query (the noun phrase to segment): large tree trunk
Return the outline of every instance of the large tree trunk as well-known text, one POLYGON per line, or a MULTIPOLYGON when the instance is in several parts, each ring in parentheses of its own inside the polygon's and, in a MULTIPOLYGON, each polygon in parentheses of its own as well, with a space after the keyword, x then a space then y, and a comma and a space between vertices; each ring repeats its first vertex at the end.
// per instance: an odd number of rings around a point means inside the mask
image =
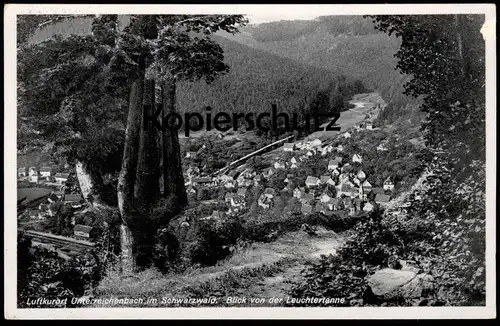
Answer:
MULTIPOLYGON (((187 203, 187 197, 182 170, 182 165, 178 135, 176 131, 171 131, 163 125, 162 132, 163 163, 164 185, 164 197, 167 198, 173 196, 177 199, 172 208, 174 212, 180 211, 187 203)), ((176 96, 176 87, 175 80, 171 79, 167 79, 163 86, 163 118, 170 113, 176 112, 175 108, 176 96)), ((162 123, 168 123, 164 119, 162 123)))
MULTIPOLYGON (((160 166, 159 137, 159 131, 153 123, 149 122, 146 130, 142 129, 139 146, 136 181, 134 192, 134 196, 139 203, 148 207, 156 203, 159 197, 160 189, 159 190, 160 166)), ((155 109, 155 85, 154 80, 146 80, 144 86, 144 100, 143 115, 141 125, 142 126, 146 116, 153 116, 155 109)))
POLYGON ((129 108, 126 131, 124 150, 123 154, 122 167, 119 176, 117 193, 119 210, 122 220, 122 224, 120 228, 121 254, 122 272, 127 273, 133 272, 135 268, 134 246, 132 232, 130 227, 137 213, 137 209, 133 206, 134 202, 134 186, 136 178, 136 173, 141 125, 143 85, 144 79, 140 78, 133 83, 130 96, 129 108))

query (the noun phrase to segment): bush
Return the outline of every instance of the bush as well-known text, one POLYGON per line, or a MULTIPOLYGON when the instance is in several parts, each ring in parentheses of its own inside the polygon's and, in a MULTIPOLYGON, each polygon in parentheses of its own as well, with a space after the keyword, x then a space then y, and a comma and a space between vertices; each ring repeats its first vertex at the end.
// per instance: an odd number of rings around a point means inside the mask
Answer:
POLYGON ((218 261, 225 258, 231 254, 230 246, 235 245, 241 234, 241 225, 239 221, 235 219, 233 220, 227 220, 214 222, 207 222, 203 221, 196 226, 194 241, 189 244, 187 252, 192 263, 206 266, 209 265, 213 265, 218 261))
POLYGON ((71 304, 71 298, 81 296, 89 293, 97 285, 104 275, 106 261, 102 257, 103 250, 99 247, 82 255, 74 257, 68 260, 59 257, 55 252, 44 249, 37 248, 33 251, 30 249, 31 245, 31 241, 23 236, 21 232, 18 236, 18 308, 28 308, 46 307, 46 305, 35 306, 26 304, 28 299, 33 300, 37 298, 56 299, 68 299, 65 304, 61 303, 60 307, 71 307, 76 305, 71 304))

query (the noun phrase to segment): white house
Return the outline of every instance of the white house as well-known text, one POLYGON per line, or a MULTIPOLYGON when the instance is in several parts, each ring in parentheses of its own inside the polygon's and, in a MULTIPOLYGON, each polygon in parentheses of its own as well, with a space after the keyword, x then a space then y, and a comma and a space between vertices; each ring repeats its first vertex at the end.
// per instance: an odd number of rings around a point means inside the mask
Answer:
POLYGON ((36 167, 30 167, 29 170, 28 174, 29 176, 38 175, 38 172, 36 167))
POLYGON ((286 167, 285 162, 281 160, 279 160, 274 163, 274 168, 277 169, 285 169, 286 167))
POLYGON ((69 177, 69 173, 56 173, 54 177, 55 177, 56 183, 61 184, 65 183, 68 179, 69 177))
POLYGON ((49 167, 41 167, 40 169, 40 173, 41 177, 48 179, 50 178, 51 174, 51 168, 49 167))
POLYGON ((389 176, 384 182, 383 185, 383 189, 386 190, 393 190, 394 188, 394 184, 389 176))
POLYGON ((379 144, 381 145, 378 145, 376 149, 380 152, 381 151, 387 151, 387 149, 384 144, 379 144))
POLYGON ((334 159, 329 161, 328 166, 328 170, 332 171, 339 167, 341 165, 342 159, 341 157, 335 157, 334 159))
POLYGON ((373 204, 369 202, 365 203, 365 204, 363 208, 363 211, 368 212, 372 211, 375 208, 373 204))
POLYGON ((285 143, 283 146, 283 150, 286 152, 293 152, 295 147, 294 143, 285 143))
POLYGON ((320 198, 320 200, 322 203, 326 203, 330 201, 332 198, 331 196, 326 193, 323 193, 320 198))
POLYGON ((37 174, 35 175, 30 175, 29 177, 29 181, 33 183, 38 183, 39 181, 39 175, 37 174))
POLYGON ((354 154, 352 158, 352 162, 357 162, 362 163, 362 157, 360 155, 356 153, 357 154, 354 154))
POLYGON ((357 178, 361 181, 365 180, 366 178, 366 174, 362 169, 360 170, 359 170, 357 174, 357 178))
POLYGON ((349 132, 345 132, 343 135, 343 137, 347 139, 347 138, 351 138, 351 134, 349 132))
POLYGON ((366 125, 366 129, 371 130, 373 130, 373 123, 371 122, 367 122, 366 125))
POLYGON ((365 180, 362 184, 362 186, 364 190, 366 193, 370 192, 373 187, 368 181, 369 180, 365 180))
POLYGON ((305 154, 309 157, 313 156, 314 154, 312 150, 309 151, 305 154))
POLYGON ((186 152, 185 158, 194 158, 196 156, 196 152, 188 152, 190 151, 186 152))
POLYGON ((344 148, 344 146, 340 144, 339 144, 336 149, 337 149, 337 152, 343 152, 344 148))
POLYGON ((308 187, 311 187, 320 185, 321 181, 316 177, 312 176, 308 176, 305 181, 305 185, 308 187))

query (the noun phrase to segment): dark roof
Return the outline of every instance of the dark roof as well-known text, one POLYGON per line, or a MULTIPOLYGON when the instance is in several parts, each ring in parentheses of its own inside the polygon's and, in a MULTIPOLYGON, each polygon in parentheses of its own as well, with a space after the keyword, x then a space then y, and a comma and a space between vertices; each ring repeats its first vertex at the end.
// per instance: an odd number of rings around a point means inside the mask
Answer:
POLYGON ((327 175, 323 176, 320 177, 321 182, 327 182, 330 178, 331 180, 331 177, 327 175))
POLYGON ((89 226, 83 225, 75 225, 74 230, 74 231, 78 231, 86 233, 90 233, 90 232, 93 228, 89 226))
POLYGON ((390 200, 390 196, 383 194, 377 194, 375 198, 375 201, 378 202, 383 202, 383 203, 391 201, 390 200))
POLYGON ((81 194, 66 194, 64 198, 64 201, 69 202, 77 202, 82 200, 83 198, 81 194))
POLYGON ((192 182, 203 183, 207 183, 212 182, 212 179, 209 177, 200 177, 196 178, 192 178, 192 182))

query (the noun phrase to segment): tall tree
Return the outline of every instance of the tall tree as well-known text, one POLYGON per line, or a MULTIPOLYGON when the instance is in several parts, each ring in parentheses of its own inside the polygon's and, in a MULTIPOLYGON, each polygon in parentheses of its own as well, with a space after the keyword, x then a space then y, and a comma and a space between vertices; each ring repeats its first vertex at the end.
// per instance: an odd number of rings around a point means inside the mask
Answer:
MULTIPOLYGON (((19 86, 23 110, 26 116, 39 118, 35 124, 34 132, 54 141, 55 147, 65 149, 61 153, 77 161, 81 169, 93 167, 94 177, 88 184, 91 188, 108 162, 97 161, 103 165, 96 164, 88 158, 96 156, 94 149, 96 134, 102 141, 102 152, 97 152, 107 158, 117 144, 123 154, 121 162, 117 193, 119 209, 122 217, 121 236, 124 271, 134 270, 137 250, 134 246, 134 230, 141 230, 149 221, 143 216, 154 202, 156 189, 144 196, 149 182, 158 176, 157 133, 153 128, 143 129, 143 122, 146 114, 143 102, 154 103, 152 79, 163 86, 164 114, 175 111, 175 88, 177 81, 202 79, 209 83, 218 75, 227 72, 229 68, 223 61, 223 50, 208 36, 220 30, 232 33, 237 32, 237 25, 247 22, 242 15, 152 15, 130 16, 125 28, 119 29, 117 15, 106 15, 93 18, 91 35, 56 36, 44 42, 26 47, 22 52, 19 86), (116 121, 118 126, 115 130, 123 133, 123 104, 130 89, 128 116, 122 142, 108 142, 118 133, 109 131, 111 122, 116 121)), ((177 133, 163 129, 163 171, 165 178, 165 195, 176 209, 171 212, 178 212, 187 203, 182 174, 177 133)), ((113 157, 121 157, 115 150, 113 157)))

